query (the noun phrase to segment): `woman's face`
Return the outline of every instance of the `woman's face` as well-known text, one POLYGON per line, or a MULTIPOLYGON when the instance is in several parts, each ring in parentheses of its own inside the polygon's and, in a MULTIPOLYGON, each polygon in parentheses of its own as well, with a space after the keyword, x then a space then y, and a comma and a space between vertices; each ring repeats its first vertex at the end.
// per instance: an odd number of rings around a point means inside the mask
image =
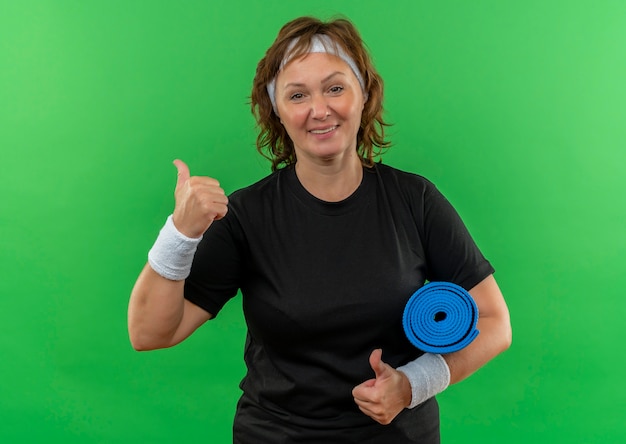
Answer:
POLYGON ((294 145, 298 161, 305 159, 315 162, 342 159, 346 156, 356 156, 356 140, 364 104, 364 99, 360 84, 349 66, 337 56, 324 53, 311 53, 292 61, 278 74, 276 82, 276 101, 279 117, 294 145))

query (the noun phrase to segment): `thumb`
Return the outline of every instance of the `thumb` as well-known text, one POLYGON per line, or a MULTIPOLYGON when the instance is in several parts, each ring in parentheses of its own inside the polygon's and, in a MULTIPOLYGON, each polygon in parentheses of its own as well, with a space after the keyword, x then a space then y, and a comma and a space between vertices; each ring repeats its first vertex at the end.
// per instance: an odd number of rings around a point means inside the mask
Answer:
POLYGON ((176 190, 183 186, 190 177, 190 172, 188 167, 186 163, 181 160, 177 159, 173 161, 173 162, 177 169, 178 173, 176 186, 176 190))
POLYGON ((385 376, 388 370, 389 366, 382 361, 382 349, 375 349, 371 354, 369 360, 371 368, 375 371, 376 379, 378 379, 385 376))

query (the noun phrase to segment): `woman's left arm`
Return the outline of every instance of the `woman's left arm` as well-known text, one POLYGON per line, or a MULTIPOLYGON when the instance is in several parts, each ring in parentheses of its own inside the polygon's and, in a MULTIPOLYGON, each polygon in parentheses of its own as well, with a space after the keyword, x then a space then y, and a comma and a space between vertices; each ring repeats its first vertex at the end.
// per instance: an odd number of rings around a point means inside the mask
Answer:
POLYGON ((496 356, 509 348, 512 340, 512 332, 508 308, 498 285, 492 274, 468 291, 478 306, 479 316, 477 327, 480 333, 473 342, 463 349, 459 351, 443 355, 450 370, 450 385, 466 378, 496 356))
POLYGON ((382 424, 388 424, 405 408, 422 402, 438 393, 450 384, 458 382, 470 375, 510 346, 512 336, 508 309, 501 292, 494 278, 491 274, 469 291, 478 306, 479 311, 478 328, 480 332, 474 341, 462 350, 442 356, 449 369, 449 382, 446 366, 438 355, 426 354, 412 362, 418 367, 414 372, 417 378, 416 387, 412 387, 405 370, 397 370, 382 361, 382 349, 373 350, 370 358, 370 364, 376 376, 360 384, 353 389, 354 400, 362 412, 382 424), (413 391, 417 395, 413 400, 413 391))

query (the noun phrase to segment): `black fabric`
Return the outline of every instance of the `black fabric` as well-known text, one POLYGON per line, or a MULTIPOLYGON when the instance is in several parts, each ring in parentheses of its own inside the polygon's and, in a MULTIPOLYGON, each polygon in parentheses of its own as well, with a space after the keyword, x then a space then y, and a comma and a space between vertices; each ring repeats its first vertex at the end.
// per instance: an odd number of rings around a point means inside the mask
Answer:
POLYGON ((422 354, 410 344, 403 333, 401 318, 407 299, 428 280, 448 281, 470 289, 494 271, 479 251, 456 212, 433 184, 422 177, 380 164, 365 170, 361 185, 348 199, 335 203, 324 202, 309 194, 299 182, 293 168, 282 169, 256 184, 231 194, 228 215, 210 227, 198 248, 190 277, 186 280, 185 297, 214 315, 241 289, 248 332, 244 356, 248 371, 241 385, 243 392, 234 422, 235 442, 311 442, 342 443, 355 442, 388 443, 438 442, 439 425, 436 401, 429 401, 420 408, 405 411, 389 426, 381 426, 358 410, 350 393, 354 386, 374 376, 367 359, 374 348, 382 348, 384 361, 397 368, 422 354), (430 438, 414 438, 424 434, 430 438))

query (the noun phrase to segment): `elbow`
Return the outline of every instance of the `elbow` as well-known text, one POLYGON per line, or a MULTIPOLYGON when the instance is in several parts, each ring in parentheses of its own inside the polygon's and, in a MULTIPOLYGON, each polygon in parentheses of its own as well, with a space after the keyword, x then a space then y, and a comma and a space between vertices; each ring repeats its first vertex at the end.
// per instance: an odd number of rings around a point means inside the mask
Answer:
POLYGON ((145 351, 149 350, 143 339, 142 341, 142 336, 140 330, 129 313, 127 329, 128 329, 128 335, 131 347, 136 351, 145 351))
POLYGON ((506 351, 511 347, 512 341, 512 329, 508 317, 502 317, 493 321, 493 324, 484 326, 484 330, 481 330, 481 333, 485 333, 490 350, 491 350, 492 358, 506 351))
POLYGON ((135 329, 129 327, 129 337, 130 343, 133 349, 138 352, 149 351, 160 349, 166 347, 150 339, 149 335, 143 334, 135 329))
POLYGON ((507 350, 511 347, 512 343, 512 330, 510 322, 507 322, 503 329, 503 331, 501 335, 501 351, 499 352, 503 352, 507 350))
POLYGON ((164 337, 158 335, 149 324, 129 314, 127 327, 130 344, 135 351, 150 351, 168 347, 169 345, 164 337))
POLYGON ((145 344, 144 344, 139 341, 135 341, 131 339, 130 343, 133 349, 138 352, 149 351, 154 349, 155 348, 151 348, 145 344))
POLYGON ((162 346, 158 345, 131 339, 130 343, 132 347, 135 351, 140 352, 151 351, 160 349, 167 348, 167 346, 162 346))
POLYGON ((129 337, 130 343, 133 349, 138 352, 154 350, 150 346, 139 338, 138 335, 134 334, 133 333, 129 331, 129 337))

